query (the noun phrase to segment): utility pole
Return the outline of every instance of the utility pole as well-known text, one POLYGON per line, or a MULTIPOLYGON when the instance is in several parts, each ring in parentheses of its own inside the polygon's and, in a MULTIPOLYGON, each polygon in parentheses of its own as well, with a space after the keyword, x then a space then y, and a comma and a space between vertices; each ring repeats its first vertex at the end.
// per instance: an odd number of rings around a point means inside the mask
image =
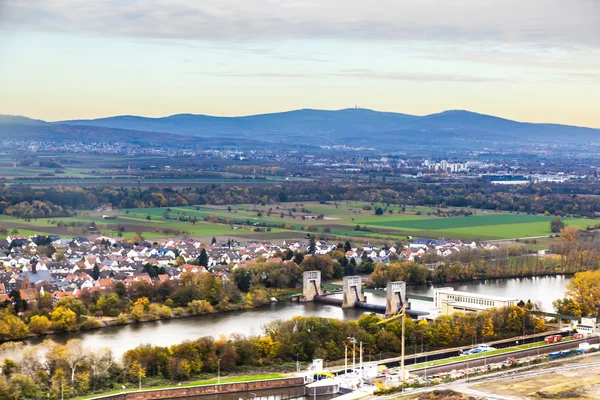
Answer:
POLYGON ((355 371, 355 350, 356 340, 357 339, 353 338, 353 357, 352 364, 353 374, 355 371))
POLYGON ((220 363, 221 359, 218 359, 218 380, 219 390, 220 388, 220 363))
POLYGON ((403 385, 406 381, 405 368, 405 309, 406 305, 404 303, 402 306, 402 327, 401 360, 401 365, 402 381, 403 385))
POLYGON ((141 392, 141 367, 139 370, 139 389, 141 392))
POLYGON ((425 376, 425 381, 427 387, 427 366, 428 360, 427 362, 428 349, 428 345, 426 345, 425 354, 425 372, 424 370, 425 376))
POLYGON ((348 348, 347 344, 344 345, 345 349, 345 362, 344 375, 347 375, 347 348, 348 348))
POLYGON ((364 377, 363 362, 363 354, 362 341, 360 341, 360 345, 359 360, 359 366, 361 381, 362 382, 363 377, 364 377))
POLYGON ((355 354, 356 342, 356 338, 354 337, 350 337, 346 338, 349 339, 353 344, 353 354, 352 363, 352 367, 353 373, 355 370, 355 354))

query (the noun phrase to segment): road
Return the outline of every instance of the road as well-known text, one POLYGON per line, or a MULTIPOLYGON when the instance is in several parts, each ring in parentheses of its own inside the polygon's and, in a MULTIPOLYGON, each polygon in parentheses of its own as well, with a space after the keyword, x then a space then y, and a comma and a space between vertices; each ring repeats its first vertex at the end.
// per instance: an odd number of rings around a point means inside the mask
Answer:
MULTIPOLYGON (((490 364, 499 363, 505 361, 507 357, 524 358, 541 354, 547 354, 553 352, 578 348, 579 343, 587 342, 591 344, 600 343, 600 337, 596 336, 582 339, 568 341, 551 345, 538 347, 530 349, 517 351, 493 356, 462 361, 456 363, 427 368, 426 371, 427 375, 430 376, 458 369, 470 368, 482 366, 490 364)), ((417 370, 411 370, 411 374, 422 376, 425 375, 425 368, 417 370)))
POLYGON ((419 389, 404 393, 398 393, 386 396, 368 397, 364 400, 390 400, 405 395, 410 395, 437 390, 451 390, 462 393, 482 399, 503 400, 522 400, 520 398, 504 395, 500 395, 486 392, 481 389, 474 389, 472 385, 481 385, 487 383, 537 376, 554 373, 560 371, 565 371, 581 369, 587 369, 600 366, 600 361, 594 361, 590 360, 589 362, 572 365, 559 365, 552 367, 541 369, 537 369, 533 371, 513 372, 508 373, 505 371, 488 378, 478 380, 469 382, 464 379, 452 382, 419 389))

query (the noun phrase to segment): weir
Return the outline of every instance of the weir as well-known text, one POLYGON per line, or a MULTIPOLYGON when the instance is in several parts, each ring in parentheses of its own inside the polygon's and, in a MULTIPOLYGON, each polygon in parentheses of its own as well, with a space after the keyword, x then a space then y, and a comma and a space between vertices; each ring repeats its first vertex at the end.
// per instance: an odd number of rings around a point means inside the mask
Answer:
POLYGON ((342 299, 330 297, 323 294, 320 288, 321 276, 319 271, 306 271, 304 274, 304 281, 302 301, 313 301, 321 303, 339 306, 343 308, 359 308, 369 310, 379 314, 383 314, 388 318, 398 314, 401 310, 403 305, 406 305, 406 315, 416 319, 420 316, 424 316, 429 314, 428 312, 418 311, 409 309, 409 304, 406 299, 406 282, 402 281, 388 283, 386 301, 386 305, 380 305, 367 303, 362 288, 362 280, 360 276, 354 276, 344 277, 343 284, 342 299))

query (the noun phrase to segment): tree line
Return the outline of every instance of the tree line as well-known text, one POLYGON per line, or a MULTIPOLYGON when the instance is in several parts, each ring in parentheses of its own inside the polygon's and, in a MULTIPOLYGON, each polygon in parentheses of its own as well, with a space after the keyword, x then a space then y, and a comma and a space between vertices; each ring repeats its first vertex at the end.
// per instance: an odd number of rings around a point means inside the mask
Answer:
MULTIPOLYGON (((350 337, 363 342, 364 355, 367 359, 383 353, 387 356, 399 355, 401 349, 402 323, 398 320, 385 324, 376 314, 365 314, 356 321, 344 321, 328 318, 298 316, 286 321, 277 320, 267 325, 261 335, 234 334, 228 337, 203 337, 169 346, 141 345, 127 352, 117 361, 109 349, 85 349, 79 339, 73 339, 62 345, 47 341, 35 346, 25 346, 21 343, 8 342, 0 346, 2 373, 0 377, 0 399, 59 399, 62 391, 65 398, 118 389, 124 386, 137 387, 138 383, 160 385, 215 375, 218 367, 223 374, 280 368, 298 360, 307 362, 317 358, 333 361, 343 359, 346 347, 350 358, 359 348, 351 346, 350 337)), ((546 329, 543 319, 532 313, 533 305, 529 302, 521 306, 489 310, 476 314, 443 316, 432 322, 407 319, 405 325, 406 346, 408 353, 459 346, 470 346, 477 343, 503 338, 541 332, 546 329)))
MULTIPOLYGON (((0 212, 5 213, 8 209, 14 216, 37 218, 62 216, 75 210, 93 209, 104 204, 110 204, 116 208, 138 208, 180 206, 210 204, 218 205, 235 204, 272 204, 283 201, 297 202, 314 201, 326 202, 351 201, 401 205, 420 205, 436 207, 469 207, 483 209, 542 214, 584 216, 593 217, 600 209, 600 200, 595 196, 566 195, 556 191, 557 184, 535 183, 516 187, 499 185, 490 187, 483 179, 465 184, 431 184, 418 182, 368 183, 347 184, 339 183, 302 182, 238 186, 223 184, 204 185, 179 189, 150 187, 145 189, 136 188, 114 187, 108 185, 76 188, 62 187, 35 188, 25 185, 0 185, 0 212), (46 207, 34 202, 44 203, 46 207)), ((589 182, 571 183, 570 192, 600 194, 600 186, 589 182)))

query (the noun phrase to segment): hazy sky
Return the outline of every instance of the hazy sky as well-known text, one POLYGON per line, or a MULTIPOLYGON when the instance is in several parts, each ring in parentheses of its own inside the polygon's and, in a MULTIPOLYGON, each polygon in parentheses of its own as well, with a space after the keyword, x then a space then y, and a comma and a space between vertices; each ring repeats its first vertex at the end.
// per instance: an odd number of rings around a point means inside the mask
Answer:
POLYGON ((177 113, 197 113, 219 115, 241 115, 305 108, 341 109, 354 106, 422 115, 449 109, 465 109, 526 121, 541 121, 600 127, 600 0, 145 0, 0 0, 0 114, 15 114, 50 120, 98 117, 121 114, 161 116, 177 113))

